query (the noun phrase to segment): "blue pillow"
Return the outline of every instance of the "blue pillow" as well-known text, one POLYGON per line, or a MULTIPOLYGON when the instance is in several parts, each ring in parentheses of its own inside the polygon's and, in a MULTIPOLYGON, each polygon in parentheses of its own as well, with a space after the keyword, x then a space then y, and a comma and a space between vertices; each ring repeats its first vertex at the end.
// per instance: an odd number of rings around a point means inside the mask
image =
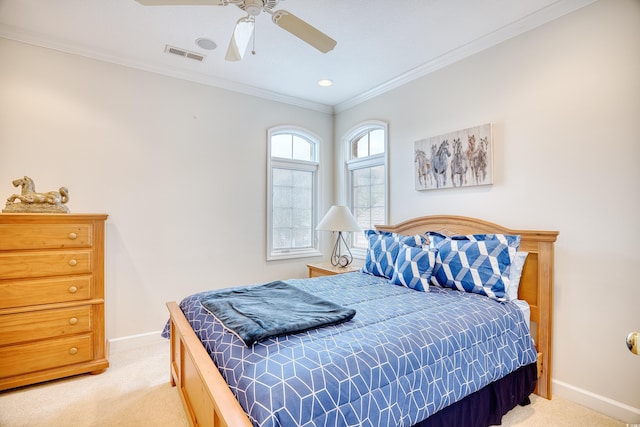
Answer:
POLYGON ((448 237, 440 233, 432 231, 426 231, 425 235, 429 242, 429 247, 433 249, 435 249, 438 243, 439 243, 448 238, 448 237))
POLYGON ((509 285, 510 267, 519 247, 520 241, 520 236, 497 234, 476 234, 478 235, 456 236, 436 239, 435 246, 438 250, 432 280, 441 286, 467 292, 481 294, 500 301, 507 300, 506 290, 509 285))
POLYGON ((422 247, 426 242, 426 237, 419 235, 406 236, 400 234, 383 231, 371 230, 366 230, 365 234, 368 240, 368 247, 362 272, 389 279, 393 276, 395 260, 402 244, 413 247, 422 247))
POLYGON ((400 249, 394 265, 394 273, 391 279, 391 283, 403 286, 420 291, 429 292, 429 282, 431 278, 436 258, 437 250, 412 247, 403 245, 400 249))

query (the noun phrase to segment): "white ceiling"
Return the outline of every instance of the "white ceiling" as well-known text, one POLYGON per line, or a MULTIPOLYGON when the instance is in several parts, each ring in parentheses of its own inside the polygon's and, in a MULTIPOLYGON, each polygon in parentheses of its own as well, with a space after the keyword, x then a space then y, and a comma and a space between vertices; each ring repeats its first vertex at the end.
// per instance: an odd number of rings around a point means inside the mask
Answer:
POLYGON ((246 14, 235 6, 143 6, 132 0, 0 0, 0 36, 163 74, 324 111, 340 111, 371 97, 522 33, 591 3, 596 0, 282 0, 274 9, 285 9, 337 40, 336 49, 324 55, 272 23, 270 15, 263 13, 256 18, 255 56, 249 52, 241 62, 226 62, 224 56, 236 21, 246 14), (165 53, 165 44, 206 55, 205 61, 201 62, 165 53), (212 39, 219 47, 211 51, 200 49, 194 41, 201 37, 212 39), (333 79, 334 85, 327 88, 319 87, 316 82, 322 78, 333 79))

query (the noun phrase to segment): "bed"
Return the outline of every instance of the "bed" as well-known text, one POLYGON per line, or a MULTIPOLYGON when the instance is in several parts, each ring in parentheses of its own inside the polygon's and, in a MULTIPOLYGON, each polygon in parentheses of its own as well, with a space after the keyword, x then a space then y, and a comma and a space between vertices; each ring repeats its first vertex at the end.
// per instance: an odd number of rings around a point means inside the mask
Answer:
MULTIPOLYGON (((487 406, 482 396, 495 394, 497 389, 507 389, 507 396, 511 387, 522 387, 522 377, 531 377, 532 366, 536 394, 551 399, 552 321, 554 243, 559 233, 552 231, 515 230, 478 219, 456 216, 430 216, 413 219, 393 226, 376 226, 378 231, 403 235, 421 235, 429 230, 447 236, 484 234, 519 235, 519 250, 528 252, 522 272, 517 298, 528 302, 530 330, 535 346, 533 359, 530 347, 514 353, 523 365, 516 369, 501 367, 514 372, 493 374, 491 382, 470 393, 445 399, 445 407, 430 408, 429 417, 423 420, 413 419, 408 425, 434 426, 451 424, 452 416, 477 418, 477 411, 468 408, 483 408, 487 406)), ((172 384, 177 386, 187 415, 193 426, 249 426, 254 425, 241 405, 240 400, 246 405, 244 395, 236 396, 231 388, 238 390, 237 384, 230 386, 223 376, 234 376, 232 367, 216 365, 178 303, 170 302, 168 306, 170 317, 167 328, 171 342, 170 370, 172 384)), ((342 286, 353 278, 355 284, 356 275, 367 276, 360 294, 371 293, 381 287, 377 282, 380 278, 360 273, 348 273, 330 279, 342 286)), ((464 295, 470 303, 487 304, 488 298, 449 289, 433 289, 431 298, 451 298, 452 294, 464 295)), ((309 291, 316 287, 322 292, 331 292, 331 285, 313 281, 318 279, 290 281, 309 291)), ((352 322, 301 334, 313 338, 312 342, 321 342, 327 329, 344 327, 341 331, 350 329, 352 322)), ((407 414, 390 414, 385 409, 384 415, 369 424, 382 426, 386 420, 409 419, 407 414)), ((527 397, 530 391, 525 390, 504 408, 499 408, 497 423, 502 414, 527 397)), ((324 419, 324 425, 354 425, 346 417, 341 419, 324 419)), ((417 406, 417 411, 421 410, 421 398, 412 395, 412 404, 404 402, 401 406, 417 406)), ((288 342, 285 338, 282 344, 274 338, 270 348, 287 348, 288 342)), ((408 290, 404 287, 385 286, 400 294, 408 290)), ((418 381, 407 388, 413 390, 420 388, 423 383, 418 381)), ((353 319, 366 319, 366 308, 353 319)), ((515 315, 515 321, 518 325, 525 316, 515 315)), ((492 301, 493 306, 510 306, 492 301)), ((409 290, 415 296, 425 293, 409 290)), ((477 375, 484 377, 490 375, 482 371, 477 375)), ((334 413, 333 408, 325 408, 327 413, 334 413)), ((445 390, 441 394, 449 396, 452 392, 445 390)), ((359 307, 361 301, 350 301, 359 307)), ((258 357, 247 350, 249 357, 258 357)), ((466 425, 464 418, 457 424, 466 425)), ((205 339, 205 345, 211 347, 211 343, 205 339)), ((350 368, 343 368, 341 376, 350 368)), ((268 357, 274 357, 275 353, 269 353, 268 357)), ((392 402, 388 406, 399 406, 392 402)), ((251 408, 251 419, 255 419, 251 408)), ((530 380, 524 388, 529 388, 530 380)), ((401 394, 396 390, 394 396, 401 394)), ((387 347, 399 344, 391 343, 387 347)), ((184 307, 186 298, 181 303, 184 307)))

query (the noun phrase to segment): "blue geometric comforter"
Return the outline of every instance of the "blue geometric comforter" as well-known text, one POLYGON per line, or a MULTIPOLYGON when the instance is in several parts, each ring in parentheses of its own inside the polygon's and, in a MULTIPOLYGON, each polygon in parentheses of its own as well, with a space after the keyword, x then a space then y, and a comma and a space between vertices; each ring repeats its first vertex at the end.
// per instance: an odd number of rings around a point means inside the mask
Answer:
POLYGON ((265 426, 411 426, 522 366, 535 362, 537 354, 521 311, 512 302, 499 302, 480 295, 433 287, 426 293, 391 284, 386 279, 357 272, 319 278, 287 280, 286 282, 330 301, 356 310, 356 317, 345 323, 269 339, 247 347, 242 340, 224 328, 199 302, 208 292, 198 293, 184 299, 179 305, 254 425, 265 426))

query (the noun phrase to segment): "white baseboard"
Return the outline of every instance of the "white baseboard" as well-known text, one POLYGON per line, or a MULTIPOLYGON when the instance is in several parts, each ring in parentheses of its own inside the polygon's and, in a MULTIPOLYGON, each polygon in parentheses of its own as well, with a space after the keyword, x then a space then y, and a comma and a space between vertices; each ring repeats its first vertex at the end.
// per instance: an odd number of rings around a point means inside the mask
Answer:
POLYGON ((571 385, 557 380, 552 380, 554 394, 583 406, 587 407, 608 416, 622 421, 628 424, 636 424, 640 423, 640 408, 636 408, 608 398, 571 385))
POLYGON ((146 333, 122 337, 109 339, 107 341, 108 354, 132 349, 169 341, 161 336, 161 331, 154 331, 152 332, 146 333))

